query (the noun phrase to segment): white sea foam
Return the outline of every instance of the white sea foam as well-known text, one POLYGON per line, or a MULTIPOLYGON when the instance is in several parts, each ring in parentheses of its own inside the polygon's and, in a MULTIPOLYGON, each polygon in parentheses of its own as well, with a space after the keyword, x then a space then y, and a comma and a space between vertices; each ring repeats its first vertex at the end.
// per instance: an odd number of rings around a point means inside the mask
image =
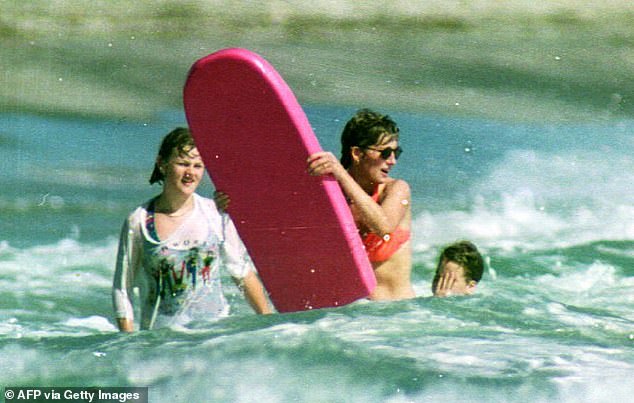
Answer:
POLYGON ((441 244, 452 242, 459 239, 471 239, 480 243, 494 245, 499 248, 506 248, 510 249, 517 246, 530 245, 530 241, 550 238, 556 233, 565 228, 566 224, 556 216, 548 214, 536 206, 529 190, 521 189, 518 194, 512 194, 506 193, 502 195, 502 206, 498 209, 491 209, 482 198, 476 198, 471 211, 447 211, 433 214, 429 213, 423 213, 415 219, 413 225, 417 240, 428 240, 416 245, 420 250, 430 243, 441 244))
POLYGON ((431 245, 443 244, 460 239, 471 239, 481 244, 503 249, 521 248, 533 249, 571 246, 601 240, 624 240, 634 238, 634 189, 631 185, 634 181, 634 160, 627 153, 614 155, 608 159, 599 151, 581 151, 553 153, 531 150, 513 150, 508 152, 492 171, 469 191, 472 196, 471 206, 467 210, 425 211, 416 217, 413 224, 417 250, 424 250, 431 245))
POLYGON ((113 268, 116 255, 116 242, 113 238, 98 244, 85 244, 73 239, 67 238, 52 244, 37 245, 31 248, 21 249, 13 248, 6 244, 2 251, 7 257, 0 262, 0 268, 4 276, 17 281, 27 289, 34 285, 41 286, 58 286, 57 281, 61 280, 80 283, 86 286, 93 285, 100 286, 111 281, 108 277, 113 268))
POLYGON ((64 322, 65 326, 81 328, 103 332, 117 331, 116 327, 106 318, 101 316, 94 315, 89 317, 77 318, 70 318, 64 322))

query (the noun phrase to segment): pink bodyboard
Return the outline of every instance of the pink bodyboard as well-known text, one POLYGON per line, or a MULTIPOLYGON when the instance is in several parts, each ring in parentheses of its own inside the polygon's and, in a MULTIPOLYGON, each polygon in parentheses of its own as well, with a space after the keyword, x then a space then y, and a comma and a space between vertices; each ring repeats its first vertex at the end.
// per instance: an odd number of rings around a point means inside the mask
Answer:
POLYGON ((313 177, 306 172, 308 155, 322 150, 301 107, 290 89, 275 69, 259 55, 244 49, 234 48, 222 50, 200 59, 192 66, 184 88, 184 104, 188 123, 215 187, 229 195, 231 200, 228 211, 255 264, 272 302, 280 313, 346 305, 368 295, 376 285, 376 280, 345 198, 337 182, 331 177, 313 177))

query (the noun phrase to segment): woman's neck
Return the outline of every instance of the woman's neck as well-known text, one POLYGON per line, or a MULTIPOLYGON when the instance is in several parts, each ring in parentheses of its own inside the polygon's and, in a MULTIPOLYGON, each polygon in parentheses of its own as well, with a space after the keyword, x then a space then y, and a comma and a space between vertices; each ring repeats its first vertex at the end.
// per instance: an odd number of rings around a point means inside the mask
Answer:
POLYGON ((354 169, 354 166, 352 166, 347 170, 350 175, 365 192, 370 195, 374 193, 377 184, 369 179, 366 178, 362 175, 358 171, 354 169))
POLYGON ((194 199, 193 194, 188 196, 182 195, 171 195, 164 191, 157 198, 155 201, 155 212, 157 213, 164 214, 171 217, 178 217, 183 215, 192 210, 194 203, 194 199))

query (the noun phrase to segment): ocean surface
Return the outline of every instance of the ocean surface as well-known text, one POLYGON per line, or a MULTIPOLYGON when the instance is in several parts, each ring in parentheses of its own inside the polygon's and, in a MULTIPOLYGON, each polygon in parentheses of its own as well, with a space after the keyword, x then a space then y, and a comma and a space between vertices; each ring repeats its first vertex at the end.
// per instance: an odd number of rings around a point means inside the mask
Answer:
MULTIPOLYGON (((392 175, 407 180, 413 191, 414 283, 418 297, 409 301, 376 303, 361 301, 344 307, 262 317, 254 315, 229 281, 226 288, 233 315, 205 326, 119 334, 112 323, 110 293, 119 229, 128 211, 159 191, 147 184, 160 138, 185 119, 178 111, 162 114, 147 122, 106 121, 0 113, 0 386, 149 386, 150 403, 165 402, 601 402, 630 401, 634 389, 634 122, 604 116, 591 123, 512 123, 446 116, 414 115, 387 111, 401 124, 403 154, 392 175), (445 244, 462 239, 474 241, 486 257, 487 269, 474 297, 432 298, 430 285, 439 251, 445 244)), ((339 154, 338 134, 354 109, 305 105, 306 112, 324 148, 339 154)), ((199 192, 209 196, 214 188, 207 180, 199 192)))

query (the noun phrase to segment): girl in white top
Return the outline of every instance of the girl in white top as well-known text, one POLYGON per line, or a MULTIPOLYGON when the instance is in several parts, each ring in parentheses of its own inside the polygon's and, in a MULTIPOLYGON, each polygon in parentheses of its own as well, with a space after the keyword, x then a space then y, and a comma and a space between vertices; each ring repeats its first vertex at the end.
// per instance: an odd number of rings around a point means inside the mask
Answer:
POLYGON ((261 283, 232 222, 227 215, 219 213, 213 201, 194 193, 204 175, 204 165, 188 129, 178 127, 163 139, 150 184, 157 182, 164 184, 161 194, 134 210, 124 223, 121 234, 113 286, 113 302, 118 326, 121 331, 130 331, 134 330, 133 288, 139 287, 140 329, 177 324, 185 324, 193 320, 205 320, 227 315, 228 305, 223 295, 219 269, 224 266, 244 292, 246 298, 257 313, 263 314, 271 312, 261 283))

